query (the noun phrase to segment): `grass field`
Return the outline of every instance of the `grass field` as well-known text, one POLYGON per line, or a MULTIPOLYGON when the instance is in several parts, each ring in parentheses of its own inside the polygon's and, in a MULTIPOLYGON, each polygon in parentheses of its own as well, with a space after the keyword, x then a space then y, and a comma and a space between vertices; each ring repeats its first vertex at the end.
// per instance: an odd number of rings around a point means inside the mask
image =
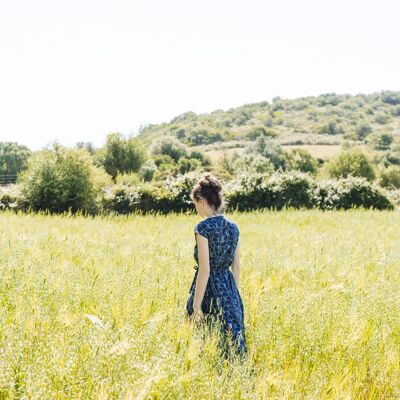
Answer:
POLYGON ((219 359, 214 335, 205 339, 184 317, 184 310, 193 273, 194 224, 201 219, 194 215, 107 217, 91 218, 60 216, 0 214, 0 353, 0 399, 309 399, 399 399, 400 393, 400 213, 365 211, 330 212, 290 211, 227 214, 240 228, 242 240, 240 290, 244 304, 249 360, 242 364, 238 360, 231 363, 219 359))

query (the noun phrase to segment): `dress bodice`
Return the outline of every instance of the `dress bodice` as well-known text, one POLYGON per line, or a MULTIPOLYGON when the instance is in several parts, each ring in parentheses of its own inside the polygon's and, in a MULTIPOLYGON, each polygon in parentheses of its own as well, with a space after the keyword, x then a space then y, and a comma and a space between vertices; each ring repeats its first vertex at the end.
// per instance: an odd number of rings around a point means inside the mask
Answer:
MULTIPOLYGON (((205 219, 196 224, 194 228, 194 232, 197 232, 208 239, 210 265, 210 269, 229 269, 233 260, 239 237, 239 230, 236 224, 222 214, 220 215, 212 216, 205 219)), ((198 251, 197 240, 194 249, 194 258, 198 267, 198 251)))

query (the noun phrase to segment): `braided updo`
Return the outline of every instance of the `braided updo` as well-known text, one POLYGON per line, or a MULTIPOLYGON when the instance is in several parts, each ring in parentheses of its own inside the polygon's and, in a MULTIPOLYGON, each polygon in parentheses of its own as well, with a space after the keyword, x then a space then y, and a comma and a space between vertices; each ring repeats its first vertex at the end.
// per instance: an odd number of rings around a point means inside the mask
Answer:
POLYGON ((209 205, 214 208, 215 211, 220 212, 223 207, 224 200, 221 193, 222 187, 220 182, 213 174, 209 172, 204 172, 192 190, 191 194, 193 199, 197 201, 201 198, 206 199, 209 205))

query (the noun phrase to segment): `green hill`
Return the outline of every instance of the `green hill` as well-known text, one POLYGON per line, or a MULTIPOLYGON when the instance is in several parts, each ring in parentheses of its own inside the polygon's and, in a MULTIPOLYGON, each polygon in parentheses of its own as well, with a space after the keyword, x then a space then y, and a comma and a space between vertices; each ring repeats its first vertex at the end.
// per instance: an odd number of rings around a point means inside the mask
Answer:
POLYGON ((147 145, 162 136, 173 136, 194 150, 202 151, 214 160, 233 151, 240 152, 261 134, 273 137, 285 148, 301 147, 306 149, 316 158, 327 159, 338 154, 344 141, 360 144, 365 143, 367 136, 373 133, 389 133, 400 137, 400 92, 383 91, 378 93, 352 95, 331 93, 294 99, 284 99, 277 97, 270 102, 266 101, 244 105, 226 110, 217 110, 210 113, 198 114, 191 112, 186 112, 176 117, 168 123, 146 125, 140 131, 137 138, 147 145))

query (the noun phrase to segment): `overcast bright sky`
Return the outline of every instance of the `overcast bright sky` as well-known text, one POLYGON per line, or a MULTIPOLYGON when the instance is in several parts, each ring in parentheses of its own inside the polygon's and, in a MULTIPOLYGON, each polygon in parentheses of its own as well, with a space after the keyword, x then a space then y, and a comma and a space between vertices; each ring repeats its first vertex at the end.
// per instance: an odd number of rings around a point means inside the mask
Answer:
POLYGON ((0 141, 16 141, 37 150, 54 140, 66 145, 73 145, 78 141, 89 141, 100 147, 109 132, 136 133, 141 124, 165 122, 186 111, 199 113, 239 106, 246 103, 270 100, 275 96, 290 98, 333 92, 354 94, 388 90, 400 90, 400 54, 399 50, 400 28, 400 2, 396 0, 337 0, 333 1, 303 0, 258 1, 254 0, 171 0, 113 1, 93 0, 15 0, 0 2, 0 141))

